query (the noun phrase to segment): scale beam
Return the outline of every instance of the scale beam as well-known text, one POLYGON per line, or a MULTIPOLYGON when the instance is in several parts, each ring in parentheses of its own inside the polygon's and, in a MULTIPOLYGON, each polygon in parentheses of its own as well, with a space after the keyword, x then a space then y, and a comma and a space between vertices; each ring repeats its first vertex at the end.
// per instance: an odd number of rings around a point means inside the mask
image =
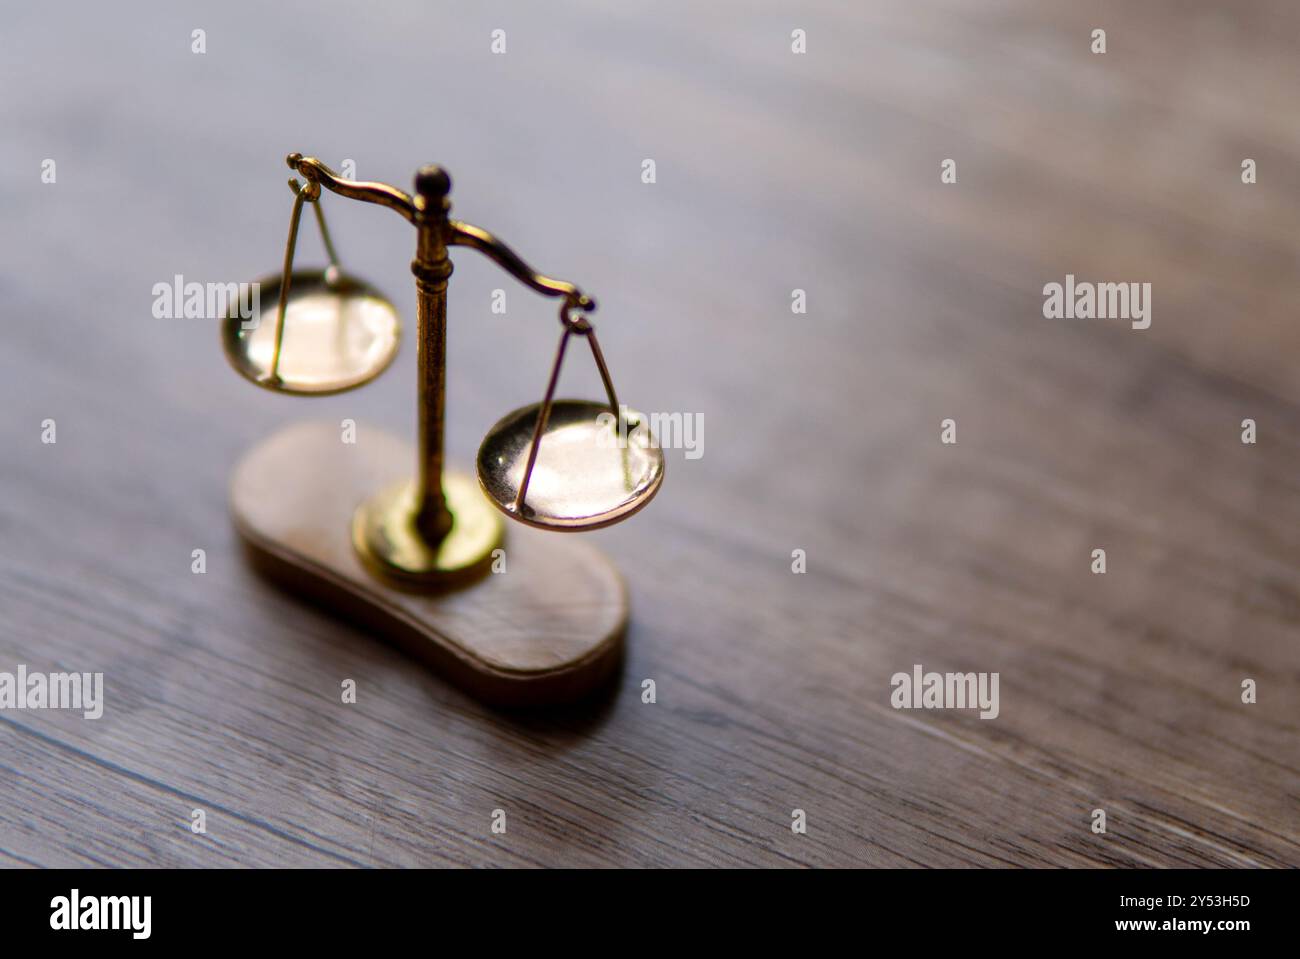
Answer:
MULTIPOLYGON (((485 229, 460 221, 447 219, 443 239, 444 245, 469 247, 483 253, 520 281, 542 295, 564 297, 573 305, 587 312, 596 310, 596 302, 572 283, 543 275, 532 268, 508 245, 485 229)), ((352 181, 341 177, 318 159, 295 153, 286 158, 288 166, 308 180, 340 196, 380 205, 396 211, 414 225, 420 226, 426 209, 424 198, 418 194, 413 196, 385 183, 369 181, 352 181)), ((443 219, 434 208, 432 220, 436 222, 443 219)))
POLYGON ((450 244, 474 249, 484 254, 521 282, 540 294, 553 297, 564 296, 570 304, 587 312, 595 312, 596 302, 571 283, 542 275, 534 270, 506 244, 488 231, 468 223, 453 220, 449 222, 452 232, 450 244))
POLYGON ((336 194, 349 198, 377 204, 395 210, 411 223, 418 225, 421 207, 416 198, 390 185, 377 182, 347 180, 341 177, 318 159, 293 152, 286 157, 287 165, 309 181, 316 183, 336 194))

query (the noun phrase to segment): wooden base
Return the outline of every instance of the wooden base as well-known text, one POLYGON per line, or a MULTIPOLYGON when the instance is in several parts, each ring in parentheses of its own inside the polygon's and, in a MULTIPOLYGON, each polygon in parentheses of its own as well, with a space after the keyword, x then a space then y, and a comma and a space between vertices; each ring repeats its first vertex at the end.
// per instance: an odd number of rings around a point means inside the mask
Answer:
POLYGON ((628 608, 626 588, 616 568, 601 552, 571 536, 512 528, 503 547, 505 568, 457 590, 439 593, 408 592, 379 580, 362 565, 348 533, 355 508, 374 492, 409 475, 416 461, 414 451, 397 437, 359 425, 356 444, 343 444, 337 423, 298 423, 270 437, 247 454, 232 474, 231 507, 235 525, 256 567, 274 580, 392 640, 477 697, 496 705, 517 706, 568 702, 584 696, 612 677, 621 659, 628 608))

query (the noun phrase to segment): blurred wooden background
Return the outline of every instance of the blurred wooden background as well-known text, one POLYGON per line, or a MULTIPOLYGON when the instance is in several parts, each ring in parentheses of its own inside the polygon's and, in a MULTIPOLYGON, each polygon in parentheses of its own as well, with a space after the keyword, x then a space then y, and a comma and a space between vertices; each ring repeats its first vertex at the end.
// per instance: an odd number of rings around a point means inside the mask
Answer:
MULTIPOLYGON (((104 671, 108 708, 97 723, 63 712, 0 712, 0 863, 11 865, 1300 865, 1300 335, 1295 302, 1300 174, 1300 8, 1285 2, 1005 2, 428 4, 229 3, 15 6, 0 37, 0 669, 104 671), (413 431, 414 344, 372 388, 315 402, 254 391, 225 366, 213 321, 152 318, 153 283, 247 280, 278 269, 291 201, 282 156, 295 149, 405 187, 420 162, 440 161, 454 174, 455 215, 497 231, 542 270, 577 281, 601 299, 601 337, 622 394, 642 409, 703 414, 704 456, 673 452, 658 500, 632 521, 592 536, 625 570, 634 604, 627 667, 608 699, 562 713, 511 717, 484 708, 396 652, 262 584, 243 565, 226 513, 227 474, 240 452, 280 425, 310 416, 413 431), (889 677, 913 666, 1001 673, 1001 715, 891 709, 889 677), (1153 325, 1043 319, 1041 286, 1065 277, 1153 283, 1153 325), (945 417, 958 420, 958 445, 938 442, 945 417), (357 705, 339 703, 341 679, 358 681, 357 705), (1107 29, 1107 54, 1089 53, 1092 28, 1107 29), (942 159, 957 160, 958 183, 939 184, 942 159), (808 314, 790 314, 793 288, 807 290, 808 314), (1106 576, 1088 570, 1096 546, 1108 550, 1106 576), (1258 184, 1240 183, 1244 157, 1258 161, 1258 184), (58 444, 40 444, 43 419, 57 420, 58 444), (792 809, 807 811, 808 835, 791 834, 792 809), (1240 703, 1243 678, 1258 682, 1258 704, 1240 703), (207 549, 207 574, 190 573, 193 548, 207 549), (1246 417, 1258 421, 1258 445, 1238 439, 1246 417), (1107 835, 1090 832, 1092 809, 1107 810, 1107 835), (42 159, 57 160, 57 184, 40 183, 42 159), (807 550, 808 573, 790 573, 793 548, 807 550), (193 809, 207 810, 207 835, 190 833, 193 809), (642 679, 657 680, 658 703, 640 702, 642 679), (790 53, 793 29, 807 30, 807 54, 790 53), (191 54, 191 30, 206 30, 207 53, 191 54), (656 160, 658 183, 641 183, 642 159, 656 160), (506 30, 507 55, 489 53, 496 28, 506 30), (507 834, 489 831, 496 808, 507 811, 507 834)), ((552 307, 463 251, 450 289, 449 456, 464 466, 499 414, 540 397, 556 332, 552 307), (495 287, 508 290, 508 314, 489 311, 495 287)), ((413 329, 412 232, 391 214, 325 199, 344 264, 390 292, 413 329)), ((564 392, 599 396, 595 374, 575 360, 564 392)), ((314 231, 304 230, 301 256, 320 261, 314 231)))

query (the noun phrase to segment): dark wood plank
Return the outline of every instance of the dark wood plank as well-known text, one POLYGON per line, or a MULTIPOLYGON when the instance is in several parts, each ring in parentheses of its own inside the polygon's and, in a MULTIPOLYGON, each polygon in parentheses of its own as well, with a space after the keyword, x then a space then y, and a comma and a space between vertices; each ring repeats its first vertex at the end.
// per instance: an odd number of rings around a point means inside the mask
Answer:
MULTIPOLYGON (((229 3, 128 18, 108 7, 78 10, 76 30, 38 6, 10 11, 1 40, 0 224, 0 668, 103 670, 109 704, 98 722, 65 712, 0 712, 0 864, 23 865, 1300 865, 1300 470, 1294 279, 1300 133, 1288 122, 1300 73, 1300 10, 1283 2, 928 3, 686 5, 408 9, 358 20, 229 3), (641 516, 589 538, 616 559, 632 590, 627 662, 612 696, 575 710, 527 716, 490 711, 381 643, 274 590, 245 568, 226 510, 227 475, 243 449, 294 419, 352 417, 406 433, 414 428, 412 345, 375 387, 308 403, 252 391, 224 365, 214 322, 151 317, 153 283, 250 279, 276 268, 290 204, 282 156, 298 149, 404 187, 419 162, 443 162, 455 177, 455 214, 499 232, 540 268, 578 281, 601 299, 600 334, 621 393, 638 408, 703 414, 704 456, 671 452, 663 492, 641 516), (1153 283, 1153 326, 1043 319, 1041 289, 1064 277, 1153 283), (890 676, 912 667, 1000 673, 1001 715, 891 709, 890 676), (1104 57, 1087 50, 1093 26, 1109 33, 1104 57), (1240 183, 1241 158, 1258 160, 1259 183, 1240 183), (791 289, 808 291, 808 315, 790 314, 791 289), (939 444, 943 418, 958 420, 958 444, 939 444), (1108 549, 1108 574, 1088 571, 1095 546, 1108 549), (808 30, 809 53, 790 54, 793 28, 808 30), (955 157, 959 182, 940 185, 939 164, 955 157), (1258 681, 1259 703, 1240 703, 1242 678, 1258 681), (808 835, 791 834, 791 809, 807 810, 808 835), (1238 440, 1245 417, 1259 422, 1258 445, 1238 440), (208 835, 189 831, 192 809, 208 811, 208 835), (496 27, 507 30, 508 55, 488 52, 496 27), (208 53, 189 53, 193 28, 207 30, 208 53), (44 157, 57 159, 57 184, 39 182, 44 157), (807 550, 808 573, 790 573, 793 548, 807 550), (44 418, 58 421, 58 443, 39 442, 44 418), (207 550, 207 573, 190 573, 192 549, 207 550), (357 704, 339 702, 345 678, 358 681, 357 704), (1096 807, 1107 809, 1108 834, 1089 830, 1096 807), (658 183, 640 182, 645 157, 656 159, 658 183), (507 834, 490 832, 493 809, 506 810, 507 834), (641 703, 644 678, 656 680, 658 702, 641 703)), ((504 411, 539 399, 556 333, 552 308, 462 251, 450 290, 449 456, 466 468, 482 434, 504 411), (508 290, 508 314, 490 312, 495 287, 508 290)), ((381 211, 325 200, 344 262, 391 294, 411 326, 410 228, 381 211)), ((564 389, 598 397, 596 375, 574 362, 564 389)))

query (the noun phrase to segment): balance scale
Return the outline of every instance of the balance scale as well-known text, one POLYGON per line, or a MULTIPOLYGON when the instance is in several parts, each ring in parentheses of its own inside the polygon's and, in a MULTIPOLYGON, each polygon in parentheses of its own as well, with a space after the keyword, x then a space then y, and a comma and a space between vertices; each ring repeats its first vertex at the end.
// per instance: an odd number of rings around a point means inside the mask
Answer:
POLYGON ((621 407, 589 317, 597 305, 575 285, 539 274, 489 231, 450 218, 450 176, 437 166, 423 166, 415 176, 413 196, 386 184, 343 179, 315 158, 293 153, 286 162, 305 182, 289 178, 294 198, 282 274, 260 280, 263 299, 278 301, 273 323, 248 324, 234 307, 223 321, 223 346, 231 365, 249 381, 274 392, 316 396, 338 393, 370 383, 392 363, 400 342, 400 322, 394 305, 369 284, 342 270, 319 203, 323 191, 393 209, 415 227, 418 340, 418 451, 388 433, 367 429, 363 448, 345 446, 335 423, 302 422, 273 435, 247 453, 232 474, 231 507, 236 527, 254 567, 274 580, 392 640, 480 698, 500 706, 557 703, 579 699, 612 677, 621 659, 629 603, 622 577, 602 552, 573 538, 546 535, 600 528, 627 518, 646 505, 662 485, 664 458, 641 413, 621 407), (477 454, 477 481, 443 467, 446 354, 446 294, 454 245, 478 250, 536 292, 560 299, 561 338, 542 402, 508 413, 489 430, 477 454), (572 336, 586 338, 605 387, 606 402, 556 399, 554 394, 568 343, 572 336), (303 204, 312 203, 330 264, 324 271, 292 269, 303 204), (513 533, 507 550, 502 515, 534 529, 513 533))

